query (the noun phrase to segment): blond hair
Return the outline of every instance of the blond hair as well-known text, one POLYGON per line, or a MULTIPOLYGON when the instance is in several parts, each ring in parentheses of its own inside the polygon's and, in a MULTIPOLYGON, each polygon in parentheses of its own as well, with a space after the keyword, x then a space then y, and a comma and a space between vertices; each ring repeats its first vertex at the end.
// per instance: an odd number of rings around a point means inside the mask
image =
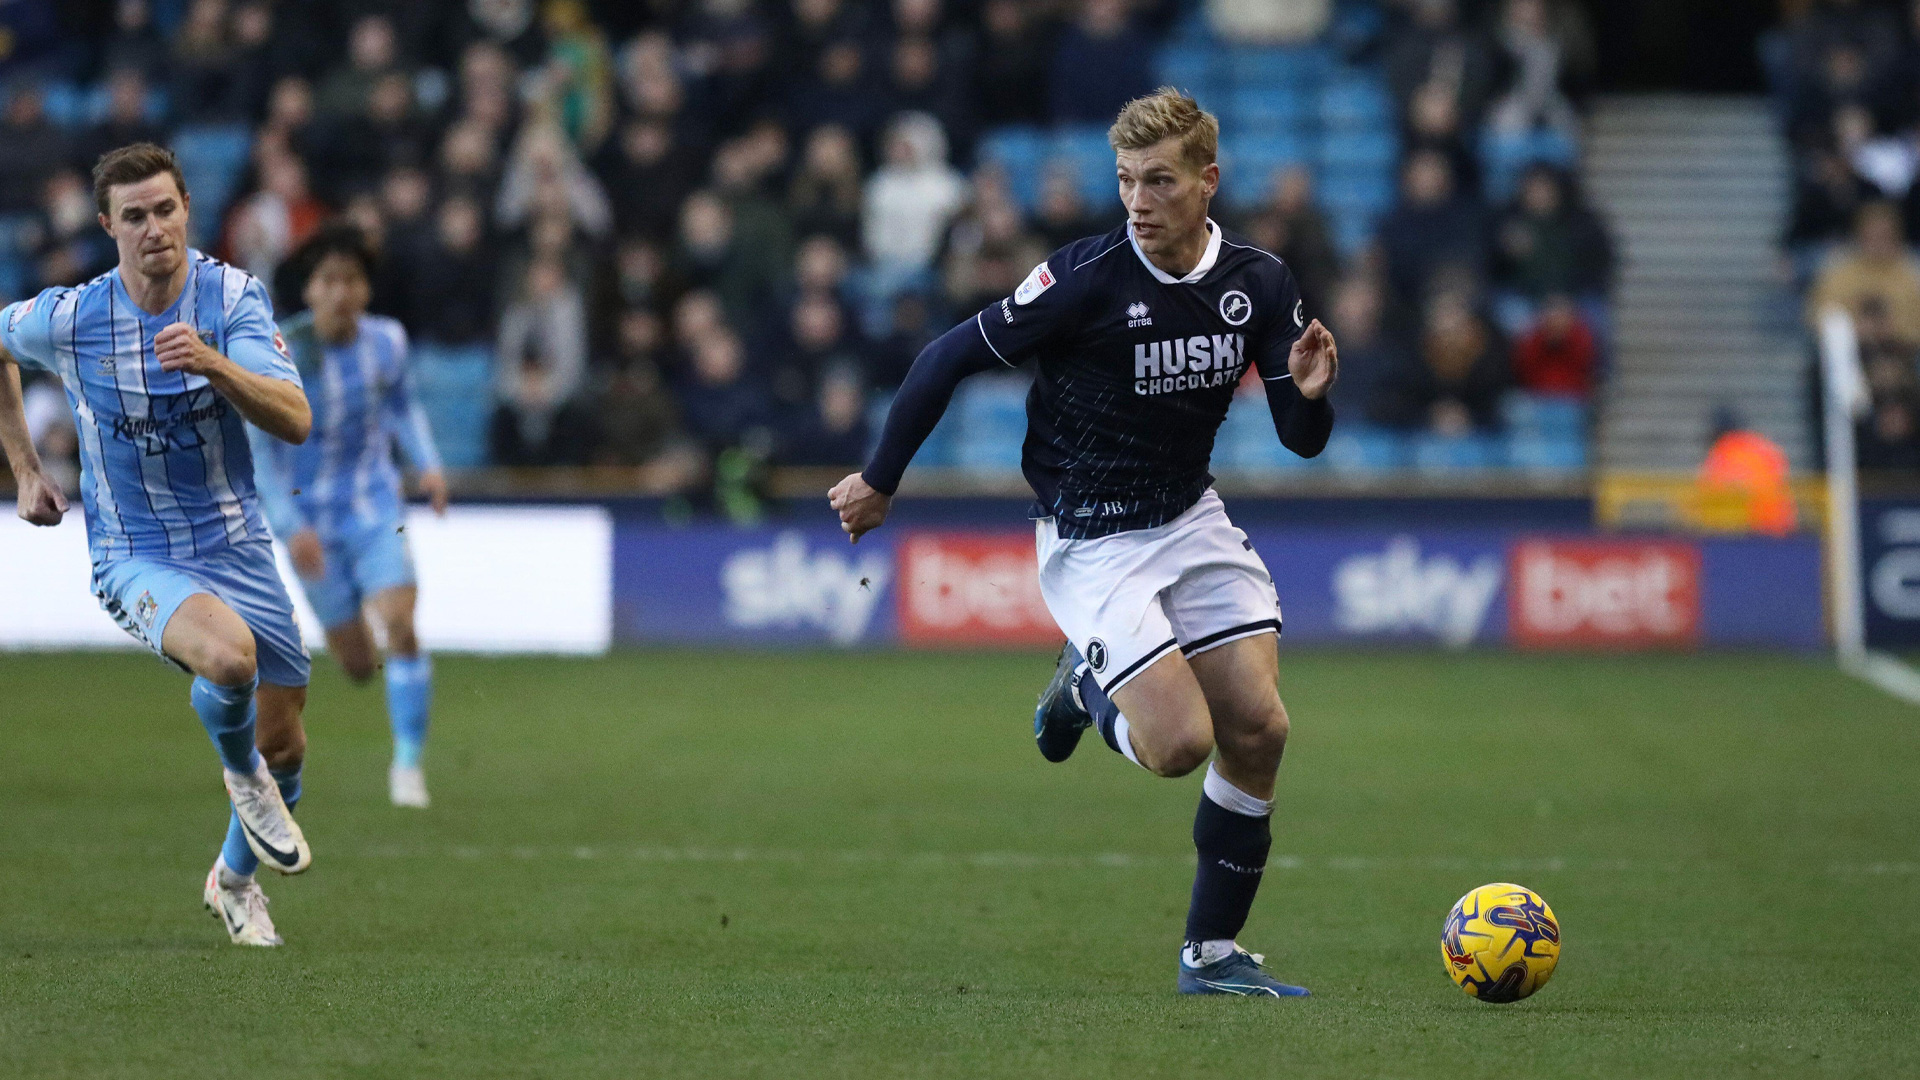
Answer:
POLYGON ((1135 99, 1123 107, 1108 133, 1110 145, 1116 150, 1143 150, 1168 138, 1179 138, 1181 157, 1198 171, 1215 162, 1218 154, 1219 124, 1216 117, 1200 108, 1195 99, 1170 86, 1163 86, 1152 94, 1135 99))

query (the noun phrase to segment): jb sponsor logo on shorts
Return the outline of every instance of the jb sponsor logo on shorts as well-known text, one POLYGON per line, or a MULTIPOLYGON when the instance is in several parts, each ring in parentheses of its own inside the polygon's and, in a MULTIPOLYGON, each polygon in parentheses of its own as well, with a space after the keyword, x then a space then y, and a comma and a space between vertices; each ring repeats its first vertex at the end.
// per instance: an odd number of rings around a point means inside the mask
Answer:
POLYGON ((1135 394, 1145 396, 1234 385, 1245 371, 1244 334, 1224 334, 1135 344, 1135 394))

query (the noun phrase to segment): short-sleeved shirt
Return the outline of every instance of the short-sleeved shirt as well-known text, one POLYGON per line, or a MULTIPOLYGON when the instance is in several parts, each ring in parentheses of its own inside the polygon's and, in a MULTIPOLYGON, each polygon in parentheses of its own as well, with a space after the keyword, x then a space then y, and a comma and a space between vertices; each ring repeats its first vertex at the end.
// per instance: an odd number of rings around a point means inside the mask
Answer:
POLYGON ((251 275, 189 249, 189 273, 180 297, 165 311, 151 315, 132 302, 117 268, 78 287, 56 287, 0 310, 0 340, 17 361, 53 372, 62 381, 76 426, 81 469, 80 490, 94 562, 130 555, 190 559, 247 539, 272 536, 258 506, 245 420, 202 376, 163 371, 154 355, 154 335, 178 321, 194 326, 202 340, 250 372, 299 384, 299 375, 278 334, 265 288, 251 275))
POLYGON ((412 392, 408 368, 408 340, 403 326, 391 317, 360 315, 354 340, 336 345, 321 341, 308 312, 287 319, 283 334, 304 381, 314 415, 312 436, 301 446, 290 446, 254 429, 261 495, 270 522, 281 535, 311 526, 325 539, 400 520, 405 506, 394 450, 398 448, 415 468, 428 471, 440 467, 427 418, 412 392))
POLYGON ((1010 367, 1032 356, 1039 364, 1027 405, 1029 426, 1023 449, 1023 471, 1036 494, 1035 517, 1054 517, 1061 537, 1090 537, 1163 525, 1191 507, 1213 482, 1208 469, 1215 436, 1249 363, 1268 380, 1287 378, 1287 355, 1306 322, 1293 275, 1280 258, 1226 235, 1209 219, 1210 241, 1194 271, 1178 279, 1151 265, 1126 226, 1066 245, 1033 270, 1013 295, 975 316, 988 345, 1010 367))

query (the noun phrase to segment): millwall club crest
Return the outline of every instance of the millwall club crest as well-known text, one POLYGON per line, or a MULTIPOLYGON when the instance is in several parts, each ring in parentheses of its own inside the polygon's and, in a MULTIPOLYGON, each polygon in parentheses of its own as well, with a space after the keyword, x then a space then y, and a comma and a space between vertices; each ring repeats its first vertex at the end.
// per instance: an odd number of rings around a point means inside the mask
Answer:
POLYGON ((157 611, 157 604, 150 592, 143 592, 135 606, 135 616, 144 626, 151 627, 157 611))
POLYGON ((1057 278, 1051 273, 1049 265, 1044 261, 1033 269, 1026 279, 1017 288, 1013 298, 1016 305, 1027 305, 1057 283, 1057 278))
POLYGON ((1126 312, 1128 318, 1127 327, 1132 328, 1152 325, 1152 320, 1149 314, 1149 306, 1142 302, 1134 302, 1127 307, 1126 312))
POLYGON ((1237 290, 1231 290, 1224 294, 1219 301, 1219 313, 1228 324, 1238 326, 1245 324, 1251 316, 1252 310, 1250 300, 1244 292, 1237 290))
POLYGON ((1091 670, 1095 673, 1102 673, 1107 666, 1109 658, 1109 651, 1105 642, 1098 637, 1088 640, 1085 656, 1091 670))

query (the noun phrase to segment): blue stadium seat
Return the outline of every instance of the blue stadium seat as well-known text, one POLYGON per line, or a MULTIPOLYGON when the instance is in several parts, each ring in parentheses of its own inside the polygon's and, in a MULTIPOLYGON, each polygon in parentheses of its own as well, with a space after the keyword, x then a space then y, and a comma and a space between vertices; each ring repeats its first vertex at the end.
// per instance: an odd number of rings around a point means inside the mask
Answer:
POLYGON ((1296 135, 1312 127, 1314 116, 1307 95, 1290 86, 1282 85, 1237 86, 1227 97, 1223 123, 1229 130, 1266 134, 1271 133, 1296 135))
POLYGON ((1018 469, 1026 430, 1025 399, 1028 387, 1027 379, 1017 376, 1003 376, 999 378, 970 380, 956 395, 954 406, 957 424, 953 434, 952 461, 956 466, 985 471, 1010 471, 1018 469))
POLYGON ((1485 195, 1492 202, 1503 202, 1510 198, 1521 173, 1532 163, 1543 162, 1571 169, 1577 164, 1579 148, 1560 131, 1550 129, 1522 133, 1500 132, 1489 127, 1481 137, 1480 152, 1483 167, 1485 195))
POLYGON ((1508 393, 1502 400, 1502 415, 1507 428, 1517 435, 1584 439, 1587 420, 1587 407, 1584 401, 1566 396, 1534 394, 1516 390, 1508 393))
POLYGON ((1247 208, 1262 202, 1270 192, 1273 174, 1282 167, 1310 164, 1309 141, 1298 135, 1273 134, 1269 135, 1234 135, 1222 147, 1222 196, 1232 207, 1247 208))
POLYGON ((1355 73, 1346 73, 1322 86, 1319 95, 1319 111, 1322 122, 1329 131, 1372 131, 1391 130, 1395 120, 1391 98, 1383 82, 1377 78, 1355 73))
POLYGON ((1048 136, 1039 128, 1023 125, 1014 125, 994 128, 986 132, 978 142, 977 157, 980 163, 999 165, 1005 172, 1010 190, 1022 207, 1030 211, 1037 203, 1043 165, 1048 152, 1048 136))
POLYGON ((29 277, 29 267, 26 259, 10 254, 0 254, 0 302, 8 303, 25 298, 29 277))
POLYGON ((71 128, 85 125, 89 120, 87 113, 87 93, 84 87, 70 82, 56 81, 42 85, 43 109, 50 123, 56 126, 71 128))
POLYGON ((1108 141, 1106 127, 1094 125, 1076 125, 1057 129, 1047 149, 1047 167, 1066 167, 1078 181, 1082 197, 1101 206, 1115 199, 1114 153, 1108 141))
POLYGON ((1392 170, 1380 167, 1324 167, 1316 173, 1317 196, 1322 205, 1336 212, 1352 211, 1374 216, 1382 214, 1392 206, 1396 193, 1392 170))
POLYGON ((1534 472, 1578 471, 1587 467, 1587 444, 1584 434, 1576 432, 1538 433, 1533 434, 1516 432, 1509 436, 1507 443, 1507 464, 1513 468, 1534 472))
POLYGON ((1430 473, 1485 469, 1499 466, 1505 463, 1507 456, 1501 437, 1478 434, 1459 436, 1445 436, 1421 432, 1411 437, 1410 444, 1412 463, 1417 470, 1430 473))
POLYGON ((1229 49, 1226 54, 1227 67, 1234 82, 1240 87, 1284 85, 1312 86, 1323 80, 1332 66, 1332 58, 1324 48, 1316 45, 1290 47, 1246 47, 1229 49))
POLYGON ((1213 460, 1215 470, 1245 473, 1270 472, 1283 469, 1314 466, 1320 459, 1303 459, 1282 447, 1273 429, 1270 411, 1263 395, 1255 392, 1239 394, 1235 397, 1216 438, 1213 460))
POLYGON ((172 142, 189 190, 193 193, 195 212, 192 217, 195 243, 205 243, 216 234, 239 177, 246 165, 252 137, 245 125, 198 125, 182 127, 174 136, 172 142))
POLYGON ((1342 258, 1351 259, 1371 243, 1375 233, 1376 218, 1371 215, 1345 212, 1332 214, 1330 219, 1333 242, 1342 258))
POLYGON ((1328 130, 1323 134, 1319 148, 1319 159, 1324 167, 1331 170, 1391 170, 1398 158, 1399 149, 1396 137, 1390 129, 1367 129, 1346 128, 1328 130))
POLYGON ((472 467, 486 464, 489 420, 493 406, 493 364, 490 350, 483 346, 448 347, 419 342, 413 346, 410 364, 415 387, 434 431, 436 445, 448 467, 472 467))
POLYGON ((1333 470, 1350 473, 1381 472, 1405 467, 1409 460, 1407 437, 1395 430, 1361 422, 1342 422, 1337 424, 1322 457, 1333 470))
POLYGON ((1188 92, 1204 102, 1218 90, 1221 82, 1217 48, 1210 45, 1176 44, 1162 48, 1157 59, 1157 79, 1164 84, 1169 84, 1188 92))

